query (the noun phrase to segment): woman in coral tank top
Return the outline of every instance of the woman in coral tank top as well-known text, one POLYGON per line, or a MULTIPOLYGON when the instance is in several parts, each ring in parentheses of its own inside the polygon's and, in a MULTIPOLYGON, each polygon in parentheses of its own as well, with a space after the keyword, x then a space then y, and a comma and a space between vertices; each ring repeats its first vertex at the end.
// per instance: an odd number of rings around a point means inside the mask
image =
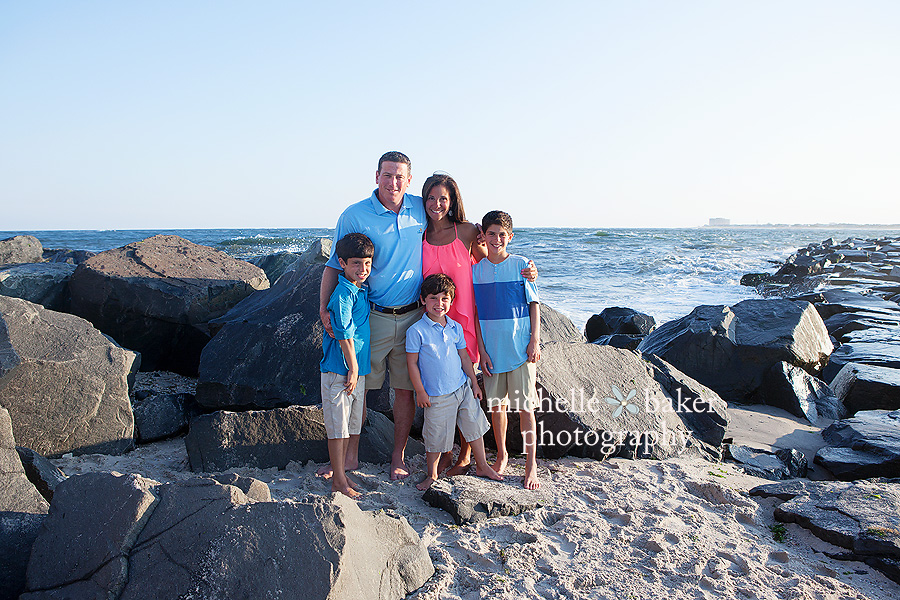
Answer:
MULTIPOLYGON (((452 279, 456 286, 456 294, 447 315, 462 326, 469 355, 475 365, 479 365, 479 357, 477 340, 480 335, 474 296, 472 266, 487 255, 485 245, 478 242, 479 230, 477 226, 467 221, 458 185, 450 175, 436 172, 424 182, 422 196, 428 221, 423 241, 423 277, 437 273, 443 273, 452 279)), ((466 473, 470 460, 469 444, 460 436, 461 448, 457 462, 445 476, 466 473)), ((533 281, 537 275, 536 267, 530 262, 529 269, 523 270, 523 275, 533 281)), ((446 468, 452 459, 452 454, 448 453, 440 459, 439 472, 446 468)))

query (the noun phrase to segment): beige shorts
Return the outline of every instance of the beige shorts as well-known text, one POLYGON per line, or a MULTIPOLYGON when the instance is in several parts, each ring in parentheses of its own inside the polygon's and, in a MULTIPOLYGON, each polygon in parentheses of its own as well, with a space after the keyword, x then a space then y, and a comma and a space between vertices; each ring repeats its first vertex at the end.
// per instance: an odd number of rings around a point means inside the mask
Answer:
POLYGON ((331 372, 321 372, 321 388, 324 423, 328 439, 341 439, 360 434, 363 421, 365 397, 364 393, 366 376, 359 376, 357 385, 352 394, 348 394, 345 389, 346 376, 331 372))
POLYGON ((426 452, 448 452, 452 450, 457 426, 466 441, 471 442, 483 437, 490 427, 489 423, 479 403, 475 398, 468 381, 458 389, 450 394, 429 397, 431 406, 424 409, 424 417, 423 436, 426 452))
POLYGON ((393 389, 413 390, 414 388, 409 377, 406 355, 406 333, 409 327, 422 318, 423 311, 422 307, 402 315, 396 316, 370 310, 369 324, 370 328, 371 370, 366 377, 366 389, 380 389, 384 383, 386 364, 390 370, 390 384, 393 389))
POLYGON ((526 361, 523 365, 512 371, 501 373, 494 373, 491 377, 484 376, 484 383, 488 406, 492 409, 496 407, 508 405, 508 410, 532 412, 537 404, 536 383, 536 363, 526 361))

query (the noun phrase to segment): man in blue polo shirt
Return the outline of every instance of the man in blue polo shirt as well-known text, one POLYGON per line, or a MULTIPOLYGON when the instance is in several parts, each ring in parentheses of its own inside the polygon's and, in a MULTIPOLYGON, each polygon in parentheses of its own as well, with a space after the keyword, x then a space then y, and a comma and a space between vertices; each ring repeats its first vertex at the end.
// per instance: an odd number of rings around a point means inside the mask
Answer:
MULTIPOLYGON (((366 380, 366 389, 381 389, 386 370, 390 368, 390 382, 395 394, 394 409, 394 445, 390 474, 393 481, 410 475, 405 463, 404 451, 415 413, 415 404, 406 361, 405 336, 408 328, 422 317, 422 311, 418 300, 422 281, 422 238, 427 218, 421 197, 405 193, 411 179, 411 163, 407 156, 399 152, 388 152, 380 158, 376 175, 377 189, 367 198, 348 207, 339 217, 335 230, 335 242, 350 232, 363 233, 371 239, 375 247, 371 273, 368 279, 370 301, 371 371, 366 380)), ((332 334, 327 304, 341 271, 334 253, 323 272, 320 290, 320 316, 328 336, 332 334)), ((351 468, 358 463, 358 447, 347 449, 347 464, 351 468)))

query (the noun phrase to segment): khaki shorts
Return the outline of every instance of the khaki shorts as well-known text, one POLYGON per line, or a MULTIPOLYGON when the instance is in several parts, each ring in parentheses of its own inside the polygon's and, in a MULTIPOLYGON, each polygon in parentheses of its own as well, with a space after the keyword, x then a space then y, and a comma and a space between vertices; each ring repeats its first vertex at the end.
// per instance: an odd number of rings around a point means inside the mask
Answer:
POLYGON ((352 394, 348 394, 345 389, 346 376, 331 372, 321 372, 321 388, 324 423, 328 439, 341 439, 360 434, 363 420, 365 395, 364 396, 365 376, 359 376, 357 385, 352 394))
POLYGON ((484 383, 488 406, 492 409, 499 406, 509 405, 509 410, 532 412, 537 405, 536 382, 536 363, 526 361, 523 365, 512 371, 501 373, 495 373, 489 377, 484 375, 484 383))
POLYGON ((409 327, 422 318, 424 309, 420 308, 398 316, 371 311, 369 321, 370 329, 371 371, 366 377, 366 389, 380 389, 384 382, 386 361, 390 372, 390 384, 393 389, 413 390, 414 388, 409 377, 406 355, 406 333, 409 327))
POLYGON ((431 406, 424 409, 424 417, 423 436, 426 452, 448 452, 452 450, 457 426, 466 441, 471 442, 481 438, 491 428, 479 402, 475 398, 468 381, 458 389, 450 394, 429 397, 431 406))

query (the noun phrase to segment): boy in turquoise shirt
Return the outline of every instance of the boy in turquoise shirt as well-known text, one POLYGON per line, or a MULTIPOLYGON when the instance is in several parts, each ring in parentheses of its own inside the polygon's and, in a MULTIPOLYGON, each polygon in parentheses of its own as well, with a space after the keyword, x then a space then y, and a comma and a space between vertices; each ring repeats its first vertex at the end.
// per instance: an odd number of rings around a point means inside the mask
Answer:
POLYGON ((351 438, 356 438, 352 448, 357 448, 364 415, 365 376, 370 372, 370 355, 369 306, 367 290, 363 285, 370 274, 374 247, 370 239, 361 233, 350 233, 336 242, 335 249, 343 273, 339 274, 337 284, 327 304, 334 336, 323 335, 323 358, 320 364, 323 414, 328 441, 328 448, 332 474, 332 491, 342 493, 352 498, 360 495, 346 475, 347 465, 355 469, 359 458, 347 456, 351 438))

